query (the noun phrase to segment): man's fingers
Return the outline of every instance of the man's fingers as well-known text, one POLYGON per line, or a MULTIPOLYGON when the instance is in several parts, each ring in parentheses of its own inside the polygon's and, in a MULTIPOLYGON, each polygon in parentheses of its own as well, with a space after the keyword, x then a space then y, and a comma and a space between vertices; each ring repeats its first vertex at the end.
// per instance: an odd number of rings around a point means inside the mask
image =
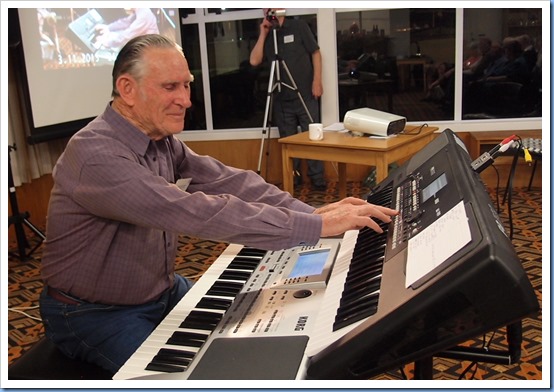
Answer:
POLYGON ((375 209, 370 215, 371 217, 376 218, 382 221, 387 223, 391 222, 391 216, 397 215, 397 211, 389 209, 385 210, 381 209, 375 209))
POLYGON ((391 216, 394 216, 398 214, 398 211, 385 207, 371 204, 367 204, 367 206, 360 207, 360 211, 359 215, 365 215, 370 217, 375 218, 387 223, 391 221, 391 216))
POLYGON ((346 197, 338 202, 337 204, 345 204, 360 205, 369 204, 363 199, 362 199, 355 197, 346 197))
POLYGON ((360 225, 359 229, 362 229, 363 227, 367 227, 373 230, 378 233, 383 233, 383 231, 379 224, 369 217, 359 217, 363 219, 360 220, 360 225))

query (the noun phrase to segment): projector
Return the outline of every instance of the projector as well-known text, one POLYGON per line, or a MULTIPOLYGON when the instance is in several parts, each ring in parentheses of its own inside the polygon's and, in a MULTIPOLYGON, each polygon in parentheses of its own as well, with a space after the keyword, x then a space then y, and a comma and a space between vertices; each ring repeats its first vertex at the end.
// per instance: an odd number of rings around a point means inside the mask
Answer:
POLYGON ((403 131, 406 124, 406 118, 392 114, 368 108, 359 108, 361 109, 350 110, 345 114, 343 124, 345 128, 354 134, 360 136, 364 134, 368 134, 380 136, 388 136, 400 133, 403 131))

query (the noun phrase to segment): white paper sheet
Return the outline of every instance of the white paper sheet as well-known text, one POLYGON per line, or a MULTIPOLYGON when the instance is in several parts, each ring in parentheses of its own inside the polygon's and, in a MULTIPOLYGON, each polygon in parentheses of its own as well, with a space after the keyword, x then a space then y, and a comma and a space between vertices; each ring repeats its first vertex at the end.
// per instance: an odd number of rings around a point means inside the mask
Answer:
POLYGON ((471 241, 471 234, 468 219, 465 210, 463 200, 461 202, 439 218, 425 229, 408 241, 406 276, 405 286, 408 287, 438 266, 471 241))
POLYGON ((344 128, 344 124, 342 123, 334 123, 332 124, 327 126, 323 128, 324 131, 335 132, 348 131, 344 128))

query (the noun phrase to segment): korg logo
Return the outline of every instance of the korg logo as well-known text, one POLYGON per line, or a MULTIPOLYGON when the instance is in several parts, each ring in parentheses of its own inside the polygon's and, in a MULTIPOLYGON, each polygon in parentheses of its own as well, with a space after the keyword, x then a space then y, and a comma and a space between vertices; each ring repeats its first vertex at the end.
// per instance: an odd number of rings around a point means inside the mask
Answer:
POLYGON ((297 322, 295 329, 295 331, 303 331, 307 322, 308 318, 308 316, 300 316, 297 322))

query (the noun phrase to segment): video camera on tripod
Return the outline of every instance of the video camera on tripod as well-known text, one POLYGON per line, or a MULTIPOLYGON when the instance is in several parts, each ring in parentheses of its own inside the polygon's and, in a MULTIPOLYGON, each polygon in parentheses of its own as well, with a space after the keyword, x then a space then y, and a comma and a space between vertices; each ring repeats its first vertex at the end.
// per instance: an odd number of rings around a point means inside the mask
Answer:
POLYGON ((282 9, 276 10, 278 9, 268 9, 266 13, 266 19, 271 23, 273 27, 279 27, 278 18, 278 17, 287 15, 286 14, 286 10, 282 9))
MULTIPOLYGON (((286 9, 268 9, 265 12, 266 18, 272 25, 274 54, 274 58, 271 63, 270 76, 268 85, 266 105, 263 124, 257 173, 261 175, 261 167, 264 148, 264 140, 270 137, 270 131, 271 123, 272 101, 275 90, 281 92, 282 87, 288 88, 296 93, 311 123, 314 122, 312 117, 302 97, 286 63, 283 59, 279 57, 278 52, 277 31, 280 26, 278 18, 286 15, 286 9), (280 73, 281 66, 287 75, 290 85, 282 81, 280 73)), ((269 156, 269 149, 266 155, 269 156)))

